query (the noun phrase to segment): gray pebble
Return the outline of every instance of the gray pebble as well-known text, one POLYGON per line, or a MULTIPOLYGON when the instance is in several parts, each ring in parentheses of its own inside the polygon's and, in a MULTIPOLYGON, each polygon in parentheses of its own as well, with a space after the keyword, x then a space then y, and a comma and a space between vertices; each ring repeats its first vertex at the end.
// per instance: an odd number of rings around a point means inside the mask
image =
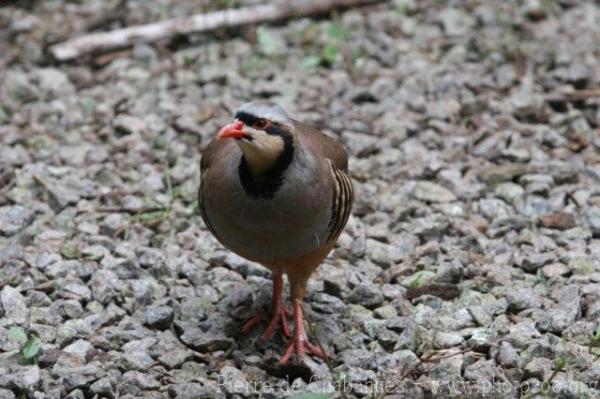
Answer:
POLYGON ((14 235, 26 227, 33 223, 35 217, 35 213, 33 210, 21 205, 17 205, 11 206, 0 207, 0 233, 9 236, 14 235))
POLYGON ((149 306, 145 312, 145 320, 148 326, 162 330, 167 329, 170 325, 173 319, 173 308, 166 306, 149 306))

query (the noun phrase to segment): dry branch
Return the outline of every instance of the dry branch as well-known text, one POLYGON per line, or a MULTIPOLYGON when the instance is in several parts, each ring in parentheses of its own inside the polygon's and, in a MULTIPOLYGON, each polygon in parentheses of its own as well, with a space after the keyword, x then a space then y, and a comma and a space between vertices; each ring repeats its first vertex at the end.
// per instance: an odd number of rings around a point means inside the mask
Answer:
POLYGON ((546 97, 547 101, 552 102, 569 102, 584 101, 588 99, 595 98, 600 98, 600 88, 592 88, 590 89, 577 90, 569 91, 564 91, 555 93, 551 93, 546 97))
POLYGON ((326 13, 336 9, 367 5, 382 0, 295 0, 284 4, 264 5, 218 11, 205 14, 199 14, 188 17, 171 19, 149 24, 134 26, 107 32, 94 33, 76 38, 51 46, 49 50, 55 59, 62 61, 70 60, 86 54, 117 49, 129 46, 137 42, 153 42, 158 40, 172 37, 176 35, 210 31, 225 27, 229 28, 252 24, 285 20, 293 18, 312 16, 326 13))

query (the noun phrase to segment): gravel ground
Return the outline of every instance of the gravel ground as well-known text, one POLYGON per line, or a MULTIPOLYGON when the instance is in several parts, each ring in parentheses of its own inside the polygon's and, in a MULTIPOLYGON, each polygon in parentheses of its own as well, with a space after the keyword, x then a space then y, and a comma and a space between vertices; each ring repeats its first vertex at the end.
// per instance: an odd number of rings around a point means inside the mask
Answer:
POLYGON ((379 397, 386 386, 387 398, 468 397, 532 397, 537 385, 547 389, 545 396, 565 398, 600 397, 600 18, 600 5, 584 0, 475 1, 395 0, 318 19, 186 37, 58 64, 47 57, 47 45, 90 31, 108 29, 258 1, 52 1, 13 1, 0 10, 0 398, 217 398, 278 397, 293 392, 328 392, 341 387, 346 397, 379 397), (357 199, 352 217, 337 247, 311 280, 304 306, 330 358, 330 365, 307 357, 302 365, 277 366, 277 359, 286 344, 279 335, 266 345, 239 333, 240 324, 258 308, 268 309, 271 288, 269 272, 222 249, 198 217, 196 197, 202 148, 241 103, 259 97, 279 102, 299 119, 339 136, 348 150, 357 199))

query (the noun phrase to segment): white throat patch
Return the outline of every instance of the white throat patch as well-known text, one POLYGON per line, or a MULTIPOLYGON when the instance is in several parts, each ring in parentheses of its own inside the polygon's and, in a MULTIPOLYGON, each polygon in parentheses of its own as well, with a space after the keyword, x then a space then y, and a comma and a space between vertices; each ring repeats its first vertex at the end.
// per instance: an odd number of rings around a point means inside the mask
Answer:
POLYGON ((282 137, 274 135, 270 135, 262 131, 257 130, 245 125, 243 131, 252 136, 252 140, 236 140, 236 142, 243 153, 250 168, 253 173, 259 173, 264 171, 271 167, 284 150, 284 141, 282 137))

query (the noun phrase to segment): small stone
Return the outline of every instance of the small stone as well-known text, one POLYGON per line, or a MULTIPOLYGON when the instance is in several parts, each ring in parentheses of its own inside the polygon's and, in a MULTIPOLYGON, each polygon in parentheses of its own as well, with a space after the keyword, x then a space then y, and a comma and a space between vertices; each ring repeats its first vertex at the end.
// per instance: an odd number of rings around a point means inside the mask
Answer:
POLYGON ((64 348, 63 351, 69 353, 76 355, 83 359, 85 359, 87 355, 94 347, 88 341, 80 339, 64 348))
POLYGON ((569 268, 565 265, 561 263, 552 263, 542 267, 542 273, 545 278, 549 279, 565 275, 569 273, 569 268))
POLYGON ((123 353, 121 361, 123 368, 127 370, 146 370, 154 365, 154 360, 148 352, 144 350, 128 350, 123 353))
POLYGON ((69 283, 71 284, 66 284, 63 288, 64 296, 70 298, 74 299, 87 301, 91 300, 91 291, 86 285, 74 283, 69 283))
POLYGON ((506 298, 508 302, 510 308, 515 311, 520 311, 526 309, 537 308, 541 307, 542 303, 540 298, 532 289, 528 288, 518 288, 516 289, 510 289, 506 294, 506 298))
POLYGON ((476 305, 468 308, 471 315, 475 321, 479 326, 486 327, 493 321, 490 315, 483 306, 476 305))
POLYGON ((537 327, 542 331, 549 331, 555 333, 560 333, 566 329, 576 321, 581 315, 581 294, 577 285, 569 285, 562 288, 559 293, 559 303, 557 308, 547 310, 537 324, 537 327))
MULTIPOLYGON (((31 159, 26 149, 22 145, 8 146, 4 146, 0 145, 0 159, 4 165, 21 166, 31 162, 31 159)), ((1 167, 0 171, 4 172, 1 167)))
POLYGON ((538 173, 547 174, 552 176, 556 184, 560 184, 575 183, 579 181, 579 175, 577 167, 572 163, 564 161, 550 160, 550 161, 541 163, 536 165, 535 167, 538 173))
POLYGON ((242 371, 234 367, 229 366, 225 366, 220 370, 219 375, 219 386, 223 388, 227 393, 232 394, 243 394, 248 393, 248 383, 245 376, 242 371))
POLYGON ((105 217, 100 226, 100 233, 110 237, 114 237, 116 233, 120 231, 127 223, 127 220, 124 214, 118 213, 113 213, 105 217))
POLYGON ((528 272, 533 273, 537 271, 541 267, 551 262, 555 259, 554 255, 547 253, 525 253, 520 260, 520 267, 524 270, 528 272))
POLYGON ((514 347, 508 342, 502 341, 499 348, 498 357, 497 361, 503 366, 508 368, 509 367, 516 367, 518 360, 518 353, 514 347))
POLYGON ((160 387, 160 383, 150 374, 134 370, 131 370, 124 373, 122 377, 123 381, 126 385, 131 385, 136 386, 143 390, 148 390, 155 389, 160 387))
POLYGON ((80 389, 74 389, 65 396, 65 399, 85 399, 85 396, 82 390, 80 389))
POLYGON ((595 272, 595 269, 593 263, 587 257, 579 256, 570 259, 568 263, 568 267, 570 271, 574 274, 588 276, 595 272))
POLYGON ((439 15, 442 25, 446 34, 452 36, 458 36, 466 34, 471 30, 475 22, 472 16, 458 8, 453 8, 449 7, 442 10, 439 15))
POLYGON ((475 351, 482 353, 487 353, 490 349, 494 342, 494 333, 490 329, 486 328, 477 328, 471 331, 471 338, 467 342, 468 346, 472 348, 475 351))
POLYGON ((397 315, 397 311, 395 307, 391 305, 385 305, 374 309, 374 314, 378 317, 382 319, 391 319, 396 317, 397 315))
POLYGON ((78 247, 77 243, 76 243, 72 241, 69 241, 65 243, 61 249, 61 253, 65 258, 70 259, 78 259, 81 254, 78 247))
POLYGON ((37 99, 40 95, 39 91, 31 81, 28 75, 20 71, 9 70, 4 79, 3 80, 3 88, 8 98, 11 98, 19 102, 28 102, 37 99))
POLYGON ((198 328, 189 328, 180 337, 183 342, 193 348, 201 352, 213 352, 219 350, 227 350, 233 343, 231 339, 225 336, 225 332, 216 332, 208 331, 206 332, 198 328))
POLYGON ((100 363, 96 361, 86 363, 76 356, 65 353, 58 358, 51 371, 52 375, 59 378, 62 378, 66 388, 70 390, 75 388, 84 386, 98 379, 103 371, 100 367, 100 363))
POLYGON ((19 368, 14 377, 14 380, 18 388, 24 391, 32 390, 39 384, 40 380, 40 368, 36 365, 19 368))
POLYGON ((368 284, 359 284, 353 289, 348 297, 348 301, 352 303, 359 304, 367 308, 372 309, 377 307, 382 304, 384 299, 383 295, 376 285, 368 284))
POLYGON ((573 63, 568 67, 567 74, 567 81, 574 85, 578 88, 582 88, 586 86, 590 79, 591 75, 591 70, 587 65, 579 63, 573 63))
POLYGON ((6 284, 0 293, 0 303, 4 312, 3 318, 15 324, 24 324, 27 320, 29 313, 28 308, 26 304, 25 299, 18 289, 16 289, 6 284))
POLYGON ((135 116, 124 114, 119 114, 114 118, 113 122, 113 126, 118 133, 125 134, 140 134, 144 133, 147 129, 146 123, 141 119, 135 116))
POLYGON ((1 388, 0 389, 0 399, 15 399, 16 397, 13 392, 7 389, 1 388))
POLYGON ((0 233, 9 236, 13 235, 19 232, 19 231, 33 223, 35 212, 27 207, 19 205, 0 207, 0 233))
POLYGON ((163 365, 170 369, 174 369, 177 368, 192 357, 192 352, 186 349, 174 349, 160 355, 158 359, 163 365))
POLYGON ((534 323, 530 320, 525 320, 513 325, 509 329, 509 333, 506 339, 510 344, 517 348, 523 349, 528 347, 534 340, 540 337, 540 334, 535 327, 534 323))
POLYGON ((69 81, 68 77, 62 70, 55 68, 43 68, 36 71, 36 76, 39 82, 40 89, 48 95, 55 97, 70 93, 74 91, 74 87, 69 81))
POLYGON ((416 306, 420 304, 427 306, 433 309, 439 309, 443 306, 443 302, 442 299, 436 296, 429 295, 425 294, 426 295, 421 295, 417 297, 412 300, 412 304, 416 306))
POLYGON ((506 182, 498 185, 495 191, 495 195, 510 204, 516 205, 517 201, 523 198, 525 191, 520 185, 510 182, 506 182))
POLYGON ((113 298, 119 294, 120 282, 119 278, 115 272, 107 269, 99 269, 93 273, 89 284, 92 288, 92 298, 104 304, 108 303, 113 298))
POLYGON ((145 315, 146 323, 149 327, 156 328, 162 330, 168 329, 173 319, 173 308, 166 306, 150 306, 146 308, 145 315))
POLYGON ((554 380, 550 390, 557 393, 556 397, 569 399, 592 398, 597 395, 597 389, 591 388, 584 382, 569 378, 567 373, 559 373, 557 378, 554 380))
POLYGON ((543 0, 525 0, 525 12, 528 17, 534 20, 544 19, 547 15, 546 10, 543 4, 543 0))
POLYGON ((70 187, 69 187, 58 182, 56 183, 48 183, 43 186, 48 195, 48 203, 54 212, 58 213, 59 212, 68 206, 76 204, 79 201, 80 197, 79 193, 70 187))
POLYGON ((549 213, 539 216, 540 223, 545 227, 553 229, 565 230, 570 229, 576 226, 575 216, 571 213, 565 212, 552 212, 554 213, 549 213))
POLYGON ((540 357, 536 357, 531 360, 524 368, 524 376, 527 378, 536 378, 540 380, 545 380, 546 376, 550 375, 552 368, 552 360, 540 357))
POLYGON ((419 181, 414 184, 411 194, 416 199, 423 201, 439 203, 455 201, 457 199, 456 195, 446 188, 438 184, 427 181, 419 181))
POLYGON ((600 208, 596 207, 592 207, 587 210, 585 214, 587 222, 591 230, 594 237, 600 236, 600 208))
POLYGON ((476 362, 472 364, 465 369, 464 375, 466 379, 475 381, 479 384, 489 384, 494 378, 496 374, 496 368, 494 360, 481 359, 476 362))
POLYGON ((432 280, 435 275, 432 271, 426 270, 421 270, 401 280, 400 283, 402 286, 407 287, 413 289, 417 288, 426 283, 432 280))
POLYGON ((570 229, 562 231, 562 233, 556 237, 557 243, 563 245, 569 242, 575 240, 580 240, 584 241, 592 238, 592 233, 587 227, 581 226, 577 226, 570 229))
POLYGON ((388 268, 397 263, 405 257, 405 253, 397 246, 387 244, 370 238, 366 240, 366 252, 372 261, 383 268, 388 268))
POLYGON ((140 254, 138 259, 141 266, 146 267, 150 267, 155 268, 160 265, 164 262, 164 256, 161 251, 153 248, 145 248, 140 254))
POLYGON ((434 340, 435 347, 439 349, 449 348, 459 346, 464 342, 464 338, 459 333, 447 332, 436 332, 434 340))
POLYGON ((509 164, 495 165, 491 166, 485 169, 479 176, 480 180, 488 184, 492 185, 503 182, 514 180, 514 179, 527 173, 528 169, 527 164, 515 163, 507 163, 509 164))
POLYGON ((343 350, 339 355, 342 362, 345 366, 354 367, 362 367, 364 368, 371 364, 373 360, 373 354, 368 351, 364 349, 349 349, 347 350, 343 350))
POLYGON ((91 392, 101 396, 112 397, 114 396, 114 390, 109 378, 101 378, 93 383, 90 387, 91 392))
POLYGON ((519 178, 519 183, 525 186, 527 193, 536 194, 546 194, 550 189, 554 183, 552 176, 540 174, 527 174, 519 178))
POLYGON ((169 396, 178 399, 185 399, 208 398, 219 398, 222 396, 219 396, 208 387, 203 384, 197 383, 180 383, 176 384, 169 385, 168 390, 169 396))

